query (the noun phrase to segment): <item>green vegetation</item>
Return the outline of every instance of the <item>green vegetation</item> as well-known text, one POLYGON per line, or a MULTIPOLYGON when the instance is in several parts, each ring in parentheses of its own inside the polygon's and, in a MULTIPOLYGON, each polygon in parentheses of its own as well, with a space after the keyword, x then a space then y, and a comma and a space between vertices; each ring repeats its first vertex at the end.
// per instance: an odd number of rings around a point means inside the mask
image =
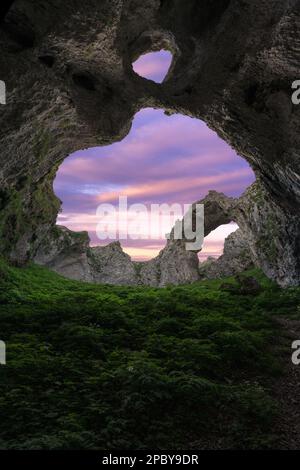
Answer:
POLYGON ((272 443, 272 427, 277 407, 270 395, 270 386, 280 369, 273 345, 278 332, 271 316, 281 314, 296 315, 300 297, 299 289, 280 290, 255 270, 249 274, 258 278, 264 289, 255 297, 220 288, 222 281, 207 281, 188 286, 160 289, 99 286, 70 281, 37 266, 20 269, 10 267, 0 261, 0 339, 7 342, 7 365, 0 367, 0 448, 37 449, 182 449, 206 445, 213 446, 217 440, 223 447, 246 448, 269 447, 272 443))
POLYGON ((55 174, 55 170, 36 185, 28 178, 19 183, 24 185, 24 187, 0 191, 0 207, 1 211, 0 228, 0 250, 2 254, 10 251, 25 234, 29 238, 33 237, 34 230, 38 228, 43 222, 48 225, 50 220, 55 220, 60 207, 60 201, 53 193, 52 183, 55 174))

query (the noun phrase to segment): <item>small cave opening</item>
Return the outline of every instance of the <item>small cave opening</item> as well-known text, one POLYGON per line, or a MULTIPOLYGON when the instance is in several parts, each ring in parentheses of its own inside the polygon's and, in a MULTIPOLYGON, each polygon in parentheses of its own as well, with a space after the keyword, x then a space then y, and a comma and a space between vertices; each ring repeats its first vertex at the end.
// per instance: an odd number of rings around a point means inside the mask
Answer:
POLYGON ((232 233, 236 232, 239 228, 237 224, 232 221, 231 223, 219 226, 218 228, 214 230, 208 235, 204 238, 204 242, 202 250, 200 251, 198 255, 200 263, 208 260, 209 259, 215 260, 222 256, 224 252, 225 241, 232 233))
POLYGON ((163 82, 168 75, 173 59, 173 55, 169 50, 161 49, 160 51, 150 52, 142 54, 132 65, 134 72, 141 77, 155 82, 159 84, 163 83, 163 82))

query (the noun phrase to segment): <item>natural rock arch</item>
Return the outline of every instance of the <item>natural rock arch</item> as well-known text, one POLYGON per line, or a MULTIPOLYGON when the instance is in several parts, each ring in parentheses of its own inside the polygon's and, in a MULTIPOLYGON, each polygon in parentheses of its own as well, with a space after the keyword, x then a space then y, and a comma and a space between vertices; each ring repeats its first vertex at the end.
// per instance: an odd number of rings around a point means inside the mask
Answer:
POLYGON ((143 107, 150 106, 197 117, 205 122, 247 159, 256 173, 259 183, 247 196, 249 211, 241 214, 258 262, 267 274, 284 285, 299 285, 300 262, 299 237, 300 168, 299 157, 299 137, 300 108, 291 103, 291 84, 300 74, 297 52, 300 40, 299 2, 295 0, 208 0, 200 3, 195 0, 125 0, 52 1, 16 0, 0 26, 0 71, 7 85, 7 105, 1 107, 0 160, 1 201, 0 250, 18 264, 32 258, 52 234, 60 204, 53 194, 52 183, 59 163, 69 154, 80 148, 108 144, 122 138, 128 133, 134 114, 143 107), (132 70, 132 58, 154 44, 172 49, 174 62, 166 81, 161 85, 140 78, 132 70), (267 242, 270 238, 273 242, 271 251, 267 242))

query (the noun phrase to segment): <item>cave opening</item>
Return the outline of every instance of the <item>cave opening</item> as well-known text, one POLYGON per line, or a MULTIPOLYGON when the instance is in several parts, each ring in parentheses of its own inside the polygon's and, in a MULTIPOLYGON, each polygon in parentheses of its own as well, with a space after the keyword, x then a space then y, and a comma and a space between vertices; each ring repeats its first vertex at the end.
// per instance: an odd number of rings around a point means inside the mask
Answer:
POLYGON ((166 78, 168 76, 173 59, 173 54, 168 50, 162 49, 159 51, 148 52, 139 56, 139 58, 134 61, 132 65, 134 72, 141 77, 155 82, 161 84, 166 78))
MULTIPOLYGON (((178 114, 167 116, 164 111, 150 108, 138 112, 134 119, 131 131, 124 140, 105 147, 96 147, 76 152, 65 159, 57 174, 54 185, 55 193, 63 203, 62 210, 57 219, 57 224, 76 232, 88 231, 92 246, 106 246, 114 241, 119 240, 124 251, 135 261, 147 261, 156 257, 166 244, 165 234, 173 227, 175 219, 168 219, 165 226, 159 237, 151 237, 152 233, 136 233, 137 237, 130 237, 123 239, 119 232, 115 236, 102 240, 97 236, 97 227, 100 220, 96 209, 102 204, 110 204, 118 207, 120 197, 127 197, 128 205, 143 204, 149 211, 152 204, 162 204, 188 206, 206 196, 209 191, 213 189, 233 197, 239 197, 255 179, 253 171, 245 160, 240 157, 202 121, 178 114)), ((203 248, 199 255, 199 260, 204 261, 209 257, 219 258, 223 252, 225 238, 239 227, 233 224, 222 226, 206 237, 203 248)), ((142 223, 142 232, 147 225, 142 223)))
MULTIPOLYGON (((170 232, 177 218, 163 215, 155 223, 161 227, 151 227, 149 216, 152 205, 180 205, 182 212, 179 220, 185 215, 187 207, 205 197, 210 190, 216 190, 232 197, 239 197, 254 180, 254 173, 246 161, 240 157, 202 121, 178 114, 167 116, 163 110, 147 108, 138 112, 134 119, 130 133, 120 142, 114 143, 106 147, 96 147, 76 152, 65 159, 58 172, 54 184, 55 192, 62 202, 62 212, 58 215, 57 224, 76 232, 88 231, 92 247, 105 246, 119 240, 124 251, 135 261, 147 261, 156 257, 166 244, 166 234, 170 232), (135 225, 132 233, 124 237, 123 229, 111 230, 111 218, 104 230, 104 237, 99 236, 99 207, 107 204, 117 207, 121 198, 127 197, 128 206, 144 204, 145 212, 139 217, 140 225, 138 230, 135 225)), ((131 54, 133 72, 145 79, 161 84, 170 76, 179 53, 172 36, 157 33, 153 35, 142 37, 131 54)), ((199 260, 204 261, 210 257, 217 258, 223 254, 225 238, 239 227, 233 223, 226 226, 222 225, 205 237, 203 249, 199 254, 199 260)), ((127 228, 130 223, 130 208, 126 207, 118 211, 118 222, 127 228)), ((75 77, 78 83, 88 86, 87 78, 75 77)))
POLYGON ((221 225, 204 238, 203 248, 198 255, 200 263, 206 261, 210 259, 214 260, 219 258, 224 252, 224 246, 226 238, 239 229, 239 226, 233 221, 228 224, 221 225))

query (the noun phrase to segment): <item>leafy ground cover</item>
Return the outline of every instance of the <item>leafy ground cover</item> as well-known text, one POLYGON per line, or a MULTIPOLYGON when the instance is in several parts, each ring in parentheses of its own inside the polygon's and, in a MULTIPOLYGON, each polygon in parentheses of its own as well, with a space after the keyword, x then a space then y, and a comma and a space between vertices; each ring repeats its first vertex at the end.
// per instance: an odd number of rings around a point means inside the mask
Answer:
MULTIPOLYGON (((244 273, 258 279, 263 289, 256 295, 247 295, 221 288, 225 280, 200 282, 192 285, 161 289, 100 286, 67 280, 41 267, 13 268, 0 260, 0 339, 7 343, 7 366, 0 366, 0 449, 155 449, 159 450, 197 448, 266 448, 272 446, 275 439, 272 430, 278 409, 270 392, 272 383, 280 374, 280 359, 274 344, 281 331, 273 318, 281 314, 299 319, 300 288, 281 290, 258 271, 244 273)), ((232 278, 225 283, 237 283, 232 278)))

